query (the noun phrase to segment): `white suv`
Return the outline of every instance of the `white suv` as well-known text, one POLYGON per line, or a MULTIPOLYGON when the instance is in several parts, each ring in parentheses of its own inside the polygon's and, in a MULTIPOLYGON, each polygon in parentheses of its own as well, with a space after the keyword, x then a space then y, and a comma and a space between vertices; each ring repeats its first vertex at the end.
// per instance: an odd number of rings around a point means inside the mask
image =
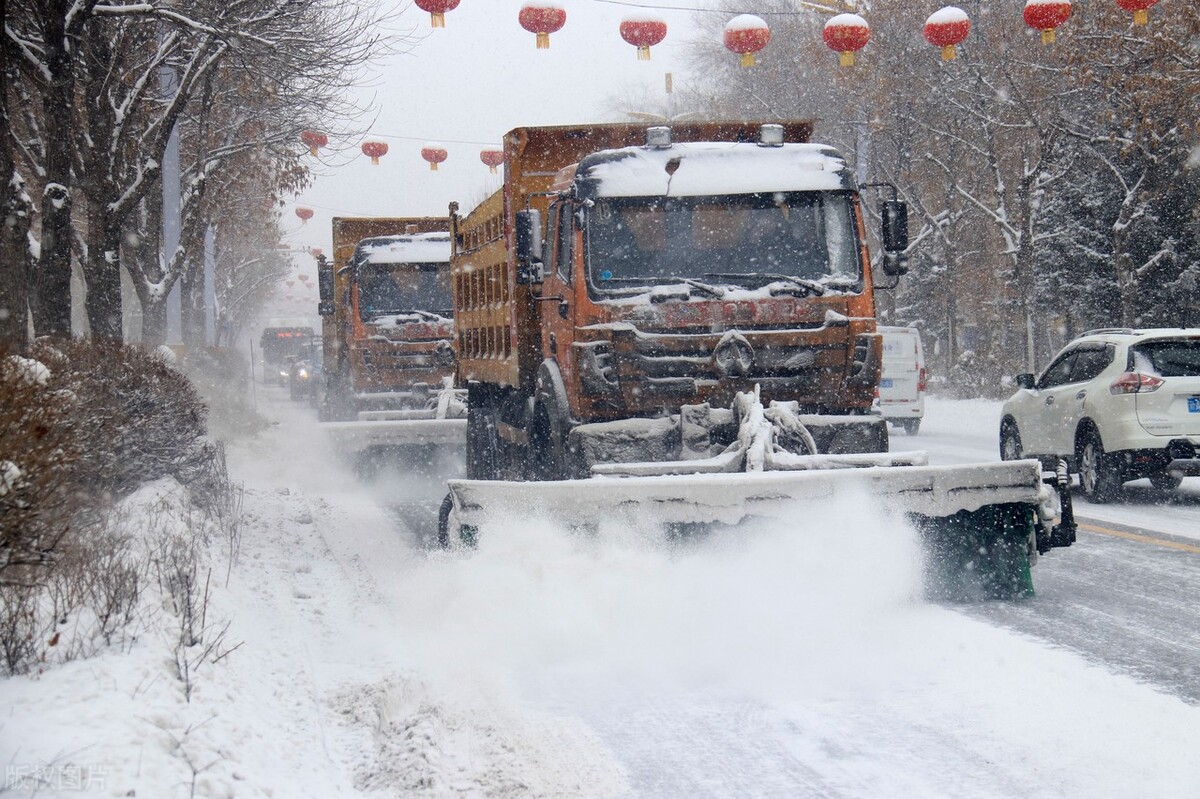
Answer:
POLYGON ((1080 484, 1087 499, 1100 503, 1115 498, 1124 482, 1148 476, 1155 488, 1170 490, 1178 487, 1183 477, 1200 475, 1200 328, 1140 329, 1110 329, 1091 331, 1068 344, 1036 378, 1031 374, 1017 375, 1018 391, 1003 406, 1000 428, 1000 455, 1005 460, 1034 457, 1047 461, 1065 460, 1080 473, 1080 484))

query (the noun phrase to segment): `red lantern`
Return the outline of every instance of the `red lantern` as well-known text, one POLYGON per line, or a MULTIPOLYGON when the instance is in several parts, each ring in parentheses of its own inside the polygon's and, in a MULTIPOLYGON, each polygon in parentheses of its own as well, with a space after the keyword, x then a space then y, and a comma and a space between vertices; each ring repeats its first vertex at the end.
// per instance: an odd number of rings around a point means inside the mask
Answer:
POLYGON ((287 288, 291 288, 294 286, 295 282, 294 280, 289 280, 285 281, 287 288))
POLYGON ((566 11, 555 3, 541 2, 529 2, 522 7, 519 13, 519 23, 526 30, 536 34, 536 49, 548 49, 550 45, 549 35, 561 29, 566 22, 566 11))
POLYGON ((653 16, 631 15, 624 18, 620 24, 619 30, 622 37, 627 43, 637 47, 637 59, 642 60, 651 60, 650 47, 663 41, 667 32, 666 22, 653 16))
POLYGON ((439 145, 435 144, 427 144, 422 148, 421 153, 422 158, 428 162, 432 171, 438 170, 438 164, 444 162, 448 156, 447 150, 439 145))
POLYGON ((855 52, 860 50, 869 42, 870 30, 866 21, 859 15, 846 13, 837 15, 828 20, 824 27, 822 35, 824 41, 829 48, 839 53, 841 67, 853 66, 855 62, 855 52))
POLYGON ((489 167, 490 173, 496 173, 498 167, 504 163, 504 154, 503 150, 497 149, 485 149, 480 152, 480 160, 489 167))
POLYGON ((1024 20, 1028 26, 1041 31, 1041 38, 1044 45, 1049 45, 1055 41, 1055 29, 1064 23, 1070 18, 1072 11, 1070 0, 1027 0, 1023 13, 1024 20))
POLYGON ((731 19, 724 29, 724 46, 729 50, 741 56, 741 67, 753 67, 756 63, 754 54, 763 49, 770 42, 770 30, 766 23, 759 17, 747 13, 731 19))
POLYGON ((384 142, 369 141, 361 143, 361 151, 371 159, 371 163, 377 165, 380 158, 388 153, 388 145, 384 142))
POLYGON ((415 0, 417 7, 431 14, 431 28, 445 28, 444 13, 453 10, 459 5, 460 0, 415 0))
POLYGON ((300 218, 303 224, 307 224, 305 223, 315 215, 313 209, 305 207, 296 207, 295 212, 296 216, 300 218))
POLYGON ((929 43, 942 48, 942 61, 953 60, 956 56, 955 46, 966 40, 970 30, 970 22, 967 14, 962 9, 952 6, 946 6, 933 13, 927 20, 924 27, 924 35, 929 43))
POLYGON ((1148 9, 1157 4, 1158 0, 1117 0, 1117 5, 1121 8, 1134 14, 1132 23, 1136 26, 1145 25, 1148 21, 1148 9))
MULTIPOLYGON (((309 275, 305 274, 301 274, 297 276, 302 283, 307 283, 309 279, 309 275)), ((315 256, 319 256, 322 252, 321 248, 311 248, 310 252, 315 256)))
POLYGON ((302 142, 309 147, 310 155, 316 156, 320 147, 325 147, 328 143, 328 139, 327 135, 321 132, 310 130, 303 130, 300 136, 302 142))

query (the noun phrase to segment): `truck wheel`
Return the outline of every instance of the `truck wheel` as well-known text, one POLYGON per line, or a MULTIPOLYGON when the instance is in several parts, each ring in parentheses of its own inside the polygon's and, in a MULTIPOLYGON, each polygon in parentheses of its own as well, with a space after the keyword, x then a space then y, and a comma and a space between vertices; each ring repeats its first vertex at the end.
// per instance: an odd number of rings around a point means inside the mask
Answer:
POLYGON ((912 436, 916 435, 920 429, 921 419, 916 418, 914 419, 906 419, 902 420, 901 424, 907 435, 912 436))
POLYGON ((1019 460, 1023 458, 1023 448, 1019 432, 1015 422, 1006 419, 1001 425, 999 446, 1001 460, 1006 461, 1019 460))
POLYGON ((1097 504, 1106 503, 1115 499, 1120 490, 1122 483, 1119 471, 1113 463, 1111 457, 1104 450, 1099 434, 1093 429, 1085 432, 1080 441, 1077 459, 1079 466, 1080 484, 1085 496, 1090 501, 1097 504))
POLYGON ((1154 488, 1163 491, 1173 491, 1181 486, 1182 480, 1182 475, 1174 475, 1166 471, 1161 471, 1150 475, 1149 479, 1154 488))
POLYGON ((450 515, 453 510, 453 500, 451 494, 448 493, 443 500, 439 510, 438 518, 437 537, 437 543, 440 548, 445 549, 449 547, 450 535, 450 515))
POLYGON ((493 480, 498 478, 500 460, 499 441, 494 418, 491 411, 471 408, 468 412, 467 433, 467 475, 469 479, 493 480))
POLYGON ((531 477, 536 480, 561 480, 568 478, 565 453, 565 445, 561 436, 557 434, 549 413, 544 405, 540 404, 535 409, 534 420, 530 435, 530 459, 531 477))

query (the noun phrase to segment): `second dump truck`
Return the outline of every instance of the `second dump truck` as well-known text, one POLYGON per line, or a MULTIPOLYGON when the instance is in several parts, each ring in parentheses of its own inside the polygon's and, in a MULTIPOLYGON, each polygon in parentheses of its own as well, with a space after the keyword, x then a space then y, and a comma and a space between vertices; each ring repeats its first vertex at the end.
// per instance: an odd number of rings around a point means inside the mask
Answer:
POLYGON ((333 223, 333 262, 320 261, 318 274, 323 322, 324 392, 318 409, 326 431, 342 449, 358 452, 382 446, 462 444, 465 431, 465 393, 453 390, 455 363, 449 265, 451 247, 446 218, 407 217, 403 218, 334 218, 333 223))
POLYGON ((809 142, 809 121, 698 123, 646 129, 631 125, 519 128, 506 135, 504 187, 463 218, 452 205, 452 272, 458 381, 468 389, 467 480, 452 480, 442 519, 443 536, 472 538, 499 512, 543 512, 567 524, 585 524, 626 511, 672 523, 736 522, 856 484, 916 519, 948 585, 969 574, 974 588, 953 592, 1008 596, 1032 590, 1027 567, 1036 554, 1074 538, 1061 516, 1061 486, 1045 485, 1038 462, 942 468, 927 467, 921 455, 889 455, 886 423, 870 411, 882 364, 873 291, 905 271, 906 210, 894 197, 881 206, 883 255, 873 276, 859 186, 835 149, 809 142))

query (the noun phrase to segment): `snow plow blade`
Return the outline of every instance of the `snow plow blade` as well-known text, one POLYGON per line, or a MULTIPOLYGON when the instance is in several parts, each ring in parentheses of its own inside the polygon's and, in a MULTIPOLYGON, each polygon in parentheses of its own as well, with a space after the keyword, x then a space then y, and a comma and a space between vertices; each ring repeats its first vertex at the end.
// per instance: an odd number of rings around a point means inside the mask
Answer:
MULTIPOLYGON (((848 492, 871 496, 891 511, 904 514, 919 533, 923 544, 926 594, 932 597, 956 599, 1013 598, 1033 595, 1030 569, 1039 554, 1076 540, 1065 463, 1056 472, 1044 473, 1038 460, 930 467, 925 453, 821 453, 795 403, 761 403, 758 391, 738 393, 727 415, 736 423, 736 437, 716 454, 674 460, 594 464, 588 479, 526 482, 451 480, 439 523, 439 536, 446 545, 454 535, 471 545, 496 519, 539 516, 570 527, 595 527, 600 520, 614 520, 635 528, 650 523, 685 530, 694 525, 738 525, 748 520, 768 518, 795 523, 803 506, 848 492)), ((711 415, 711 409, 696 407, 695 418, 711 415)))
POLYGON ((465 447, 466 425, 465 390, 454 389, 448 382, 446 386, 431 394, 414 395, 410 393, 372 394, 357 395, 354 400, 361 406, 380 406, 372 409, 358 410, 353 421, 319 422, 319 427, 338 452, 344 455, 363 455, 373 450, 418 447, 465 447), (419 402, 418 407, 405 407, 419 402))
POLYGON ((420 418, 401 420, 394 419, 320 423, 320 427, 339 452, 346 454, 360 453, 375 447, 394 447, 436 445, 464 446, 466 430, 466 419, 450 419, 420 418))
POLYGON ((796 520, 798 506, 853 490, 865 492, 890 509, 905 514, 919 531, 925 555, 926 590, 930 597, 958 599, 1009 598, 1033 595, 1030 567, 1040 548, 1038 527, 1056 503, 1049 498, 1038 462, 1031 460, 969 466, 889 466, 773 472, 610 477, 548 482, 449 480, 451 525, 468 545, 498 519, 538 516, 571 527, 593 527, 599 519, 624 521, 633 526, 650 521, 665 525, 735 525, 754 519, 796 520))

